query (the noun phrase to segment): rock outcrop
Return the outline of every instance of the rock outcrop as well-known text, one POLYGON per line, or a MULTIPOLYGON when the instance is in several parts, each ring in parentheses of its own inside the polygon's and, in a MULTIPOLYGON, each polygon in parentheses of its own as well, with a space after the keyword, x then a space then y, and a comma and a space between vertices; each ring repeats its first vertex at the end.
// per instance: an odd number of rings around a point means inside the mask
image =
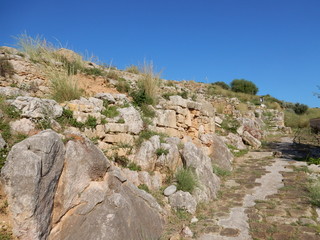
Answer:
POLYGON ((64 146, 58 134, 50 130, 46 130, 15 145, 10 152, 5 165, 1 172, 2 177, 8 197, 9 209, 14 219, 13 234, 21 239, 46 239, 50 231, 51 221, 51 217, 53 206, 54 195, 60 174, 62 170, 64 157, 64 146))
POLYGON ((194 194, 197 201, 198 202, 204 201, 208 201, 215 198, 220 186, 220 179, 213 172, 211 160, 208 156, 203 153, 201 149, 197 148, 193 143, 187 142, 184 146, 182 153, 184 163, 187 168, 192 168, 199 182, 199 186, 194 190, 194 194))

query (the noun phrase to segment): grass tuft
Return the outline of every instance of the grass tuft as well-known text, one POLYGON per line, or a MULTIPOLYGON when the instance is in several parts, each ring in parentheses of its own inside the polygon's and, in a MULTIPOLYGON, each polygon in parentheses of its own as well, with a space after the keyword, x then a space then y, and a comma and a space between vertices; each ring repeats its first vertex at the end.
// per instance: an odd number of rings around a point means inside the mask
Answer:
POLYGON ((182 168, 176 173, 177 187, 178 190, 182 190, 183 191, 192 193, 195 188, 197 185, 197 179, 191 168, 185 168, 187 169, 182 168))

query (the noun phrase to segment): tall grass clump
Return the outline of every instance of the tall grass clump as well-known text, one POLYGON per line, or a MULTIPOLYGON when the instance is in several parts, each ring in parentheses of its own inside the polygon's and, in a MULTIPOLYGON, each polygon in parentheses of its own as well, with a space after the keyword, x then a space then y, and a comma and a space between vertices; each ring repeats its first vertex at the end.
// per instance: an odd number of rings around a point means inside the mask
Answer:
POLYGON ((129 66, 124 70, 130 73, 139 74, 140 72, 138 67, 134 65, 131 65, 129 66))
POLYGON ((138 89, 135 91, 131 93, 135 103, 140 106, 143 104, 148 104, 152 105, 156 103, 158 98, 158 90, 160 83, 160 73, 155 73, 154 70, 153 62, 148 63, 145 61, 143 67, 142 65, 140 71, 142 76, 141 77, 138 82, 138 89))
POLYGON ((318 180, 310 184, 308 188, 310 201, 312 204, 318 207, 320 207, 320 181, 318 178, 318 180))
POLYGON ((53 70, 48 74, 51 84, 51 97, 58 102, 62 102, 80 98, 83 94, 83 90, 79 88, 76 80, 71 76, 69 76, 67 72, 60 72, 57 70, 53 70))
POLYGON ((191 168, 185 168, 187 169, 182 168, 176 173, 177 187, 178 190, 182 190, 183 191, 192 193, 195 188, 197 185, 197 179, 191 168))
POLYGON ((26 34, 22 34, 17 37, 18 45, 23 52, 29 55, 31 61, 41 64, 43 71, 50 81, 50 85, 52 98, 59 102, 61 102, 79 98, 83 93, 79 87, 76 81, 72 76, 76 74, 84 69, 84 63, 81 56, 75 53, 70 50, 64 49, 59 49, 51 43, 41 36, 37 36, 34 38, 26 34), (57 62, 62 63, 57 65, 57 62))

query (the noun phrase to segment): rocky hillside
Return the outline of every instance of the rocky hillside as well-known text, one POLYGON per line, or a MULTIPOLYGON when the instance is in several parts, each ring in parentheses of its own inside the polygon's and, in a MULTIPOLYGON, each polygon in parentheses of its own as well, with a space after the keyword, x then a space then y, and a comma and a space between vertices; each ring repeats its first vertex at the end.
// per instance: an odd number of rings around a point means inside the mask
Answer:
POLYGON ((210 94, 208 84, 186 81, 178 82, 159 79, 152 100, 148 99, 147 88, 141 88, 141 84, 151 83, 157 76, 131 67, 126 70, 100 66, 92 62, 82 60, 80 56, 67 49, 54 50, 55 59, 46 55, 36 58, 26 52, 21 52, 14 48, 2 47, 0 51, 1 136, 0 141, 2 166, 1 175, 4 192, 1 196, 4 204, 1 213, 3 234, 12 234, 10 238, 31 239, 158 239, 163 235, 165 226, 170 225, 170 216, 181 210, 194 214, 198 204, 216 199, 221 181, 217 175, 219 171, 232 171, 232 160, 250 149, 259 149, 265 136, 291 131, 284 126, 284 113, 280 110, 267 108, 266 104, 253 104, 234 97, 230 98, 217 94, 210 94))

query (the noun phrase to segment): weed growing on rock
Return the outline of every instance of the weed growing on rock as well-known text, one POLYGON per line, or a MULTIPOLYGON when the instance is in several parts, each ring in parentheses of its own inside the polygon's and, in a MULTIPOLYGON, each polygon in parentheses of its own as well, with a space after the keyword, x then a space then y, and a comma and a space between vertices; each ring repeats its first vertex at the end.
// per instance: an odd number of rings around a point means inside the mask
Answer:
POLYGON ((89 116, 84 124, 84 125, 93 129, 94 128, 98 125, 97 120, 96 118, 90 115, 89 116))
POLYGON ((182 190, 183 191, 192 193, 198 183, 197 184, 197 179, 191 168, 185 168, 187 169, 182 168, 176 173, 177 187, 178 190, 182 190))
POLYGON ((128 158, 124 156, 119 156, 116 152, 113 157, 114 162, 115 162, 122 166, 123 167, 127 167, 129 163, 129 159, 128 158))
POLYGON ((129 169, 133 171, 141 171, 141 166, 140 166, 133 162, 130 162, 127 167, 129 169))
POLYGON ((98 68, 83 68, 82 71, 84 73, 87 75, 100 76, 104 76, 105 74, 105 73, 102 69, 98 68))
POLYGON ((106 109, 102 111, 102 114, 108 118, 113 118, 119 115, 120 114, 118 110, 116 109, 119 107, 115 106, 106 106, 106 109))
POLYGON ((145 184, 140 184, 138 187, 138 188, 147 192, 150 193, 150 191, 147 185, 145 184))
POLYGON ((162 148, 158 148, 156 151, 156 154, 158 157, 162 155, 166 155, 170 152, 168 151, 170 150, 162 148))
POLYGON ((119 78, 118 74, 114 71, 112 70, 110 70, 106 73, 106 77, 112 79, 117 80, 119 78))
POLYGON ((223 177, 228 176, 232 173, 230 171, 223 169, 218 166, 214 164, 212 165, 213 171, 213 173, 220 177, 223 177))
POLYGON ((221 125, 221 129, 222 128, 230 132, 235 133, 236 133, 237 129, 240 127, 240 123, 237 120, 230 117, 224 120, 223 121, 221 125))
POLYGON ((123 78, 119 78, 117 79, 118 81, 116 85, 117 92, 118 91, 122 93, 126 93, 129 92, 130 88, 130 84, 123 78))
POLYGON ((153 136, 158 135, 160 136, 160 142, 164 142, 164 138, 168 136, 167 135, 162 133, 155 132, 155 131, 148 130, 144 130, 140 132, 139 137, 136 142, 137 146, 140 146, 141 145, 143 141, 148 140, 153 136))
POLYGON ((312 204, 318 207, 320 207, 320 181, 319 179, 315 181, 310 184, 308 188, 310 201, 312 204))

